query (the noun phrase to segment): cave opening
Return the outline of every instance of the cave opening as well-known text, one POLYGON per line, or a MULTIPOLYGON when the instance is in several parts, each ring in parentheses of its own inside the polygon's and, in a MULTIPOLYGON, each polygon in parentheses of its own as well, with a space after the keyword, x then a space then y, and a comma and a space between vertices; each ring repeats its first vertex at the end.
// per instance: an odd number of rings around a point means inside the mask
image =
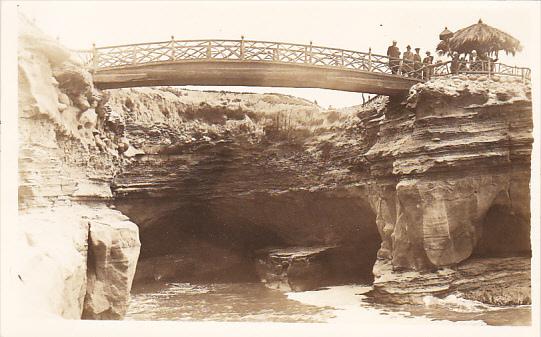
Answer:
POLYGON ((268 284, 285 283, 291 290, 306 290, 333 285, 360 283, 369 285, 373 280, 372 270, 381 241, 375 220, 375 215, 361 191, 356 189, 344 189, 339 191, 325 192, 292 191, 274 194, 270 193, 200 200, 180 196, 149 200, 141 199, 117 199, 115 203, 117 208, 134 220, 140 227, 141 252, 134 281, 134 286, 158 280, 163 281, 198 283, 227 282, 264 282, 268 284))
POLYGON ((509 203, 503 203, 495 202, 488 210, 481 224, 481 236, 471 257, 531 257, 530 226, 529 215, 527 216, 513 209, 509 203))

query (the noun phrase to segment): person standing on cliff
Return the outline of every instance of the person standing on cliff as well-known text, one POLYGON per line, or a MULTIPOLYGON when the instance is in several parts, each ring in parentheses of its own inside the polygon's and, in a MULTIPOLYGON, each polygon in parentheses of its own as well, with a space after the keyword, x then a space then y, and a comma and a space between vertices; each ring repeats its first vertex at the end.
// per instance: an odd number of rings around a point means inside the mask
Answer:
POLYGON ((420 55, 420 48, 415 48, 415 53, 413 56, 414 63, 415 77, 417 78, 421 78, 422 59, 420 55))
POLYGON ((411 51, 411 47, 409 44, 406 48, 406 52, 403 53, 403 67, 402 74, 407 73, 408 77, 412 77, 414 75, 410 73, 413 71, 414 59, 414 55, 411 51))
POLYGON ((428 80, 431 78, 433 69, 433 68, 429 66, 433 63, 433 58, 431 55, 430 51, 428 51, 426 52, 426 56, 423 60, 423 74, 422 74, 424 79, 428 80))
POLYGON ((397 41, 393 39, 392 44, 392 45, 388 47, 387 54, 389 58, 389 68, 391 69, 391 73, 393 74, 397 74, 399 69, 400 63, 400 53, 399 48, 395 45, 397 45, 397 41))

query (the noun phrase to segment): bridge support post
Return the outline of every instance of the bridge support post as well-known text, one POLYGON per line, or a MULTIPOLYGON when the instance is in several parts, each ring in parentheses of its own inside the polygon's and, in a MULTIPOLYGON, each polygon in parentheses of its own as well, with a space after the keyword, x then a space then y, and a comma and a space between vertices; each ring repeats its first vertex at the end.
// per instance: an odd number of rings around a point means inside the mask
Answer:
POLYGON ((491 68, 492 64, 490 58, 488 57, 489 58, 488 61, 488 76, 489 80, 491 78, 491 74, 492 70, 491 68))

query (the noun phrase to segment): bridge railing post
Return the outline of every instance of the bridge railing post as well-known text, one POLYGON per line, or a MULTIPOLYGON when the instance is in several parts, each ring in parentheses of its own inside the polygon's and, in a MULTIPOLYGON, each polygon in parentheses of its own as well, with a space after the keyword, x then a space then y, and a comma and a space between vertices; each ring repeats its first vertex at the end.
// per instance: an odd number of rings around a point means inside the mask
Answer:
POLYGON ((341 67, 344 67, 344 52, 342 49, 341 54, 341 64, 340 62, 341 67))
POLYGON ((93 43, 92 46, 92 70, 95 72, 97 69, 99 62, 98 57, 98 51, 97 51, 95 43, 93 43))
POLYGON ((240 59, 243 60, 244 60, 245 47, 244 42, 244 37, 242 34, 240 44, 240 59))
POLYGON ((370 46, 368 56, 368 71, 372 71, 372 51, 370 46))
POLYGON ((137 46, 132 46, 132 64, 136 64, 137 52, 137 46))
POLYGON ((278 42, 274 51, 273 60, 275 61, 279 61, 280 59, 280 45, 278 42))
POLYGON ((176 55, 175 54, 175 40, 173 35, 171 36, 170 51, 170 56, 171 60, 175 60, 176 55))
POLYGON ((313 43, 311 40, 309 46, 308 59, 308 63, 311 64, 312 64, 312 47, 313 43))
POLYGON ((491 77, 491 73, 492 69, 491 70, 492 64, 490 58, 488 60, 488 76, 489 80, 491 77))
POLYGON ((207 59, 211 59, 212 55, 212 51, 211 47, 212 49, 211 41, 208 41, 207 46, 207 50, 206 55, 207 59))

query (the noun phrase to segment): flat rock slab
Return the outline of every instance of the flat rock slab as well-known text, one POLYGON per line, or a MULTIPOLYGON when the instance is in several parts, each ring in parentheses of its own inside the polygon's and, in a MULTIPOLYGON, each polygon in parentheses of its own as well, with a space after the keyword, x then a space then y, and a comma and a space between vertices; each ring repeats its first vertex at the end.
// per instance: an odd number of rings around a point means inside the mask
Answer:
POLYGON ((256 251, 256 271, 261 281, 271 288, 287 291, 301 291, 312 290, 327 286, 347 283, 358 280, 362 270, 356 257, 355 250, 349 247, 329 246, 314 246, 308 247, 270 248, 256 251))

